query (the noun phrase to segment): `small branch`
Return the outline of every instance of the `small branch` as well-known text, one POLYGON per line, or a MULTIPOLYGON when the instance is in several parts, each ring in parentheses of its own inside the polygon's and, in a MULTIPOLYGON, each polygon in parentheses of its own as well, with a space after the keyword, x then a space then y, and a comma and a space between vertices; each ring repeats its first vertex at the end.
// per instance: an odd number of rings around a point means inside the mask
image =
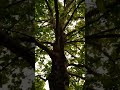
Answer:
MULTIPOLYGON (((81 29, 83 29, 91 24, 95 23, 97 21, 107 13, 111 11, 109 10, 111 10, 112 10, 112 8, 116 5, 118 5, 118 2, 117 1, 115 2, 110 5, 106 6, 108 9, 108 7, 111 8, 105 11, 107 12, 103 13, 104 14, 100 16, 96 19, 88 23, 84 26, 79 29, 79 31, 77 30, 76 29, 68 33, 67 36, 69 36, 74 33, 76 34, 73 35, 77 34, 74 32, 80 33, 79 32, 83 30, 81 29), (113 7, 110 7, 111 6, 113 7)), ((99 13, 100 12, 96 9, 92 9, 94 10, 88 12, 86 15, 86 17, 91 17, 99 13)))
POLYGON ((84 64, 76 64, 72 63, 67 66, 74 66, 78 68, 86 68, 88 70, 86 71, 95 75, 100 75, 100 74, 96 72, 86 65, 84 64))
POLYGON ((41 42, 39 43, 46 44, 51 44, 49 45, 53 46, 53 43, 45 41, 46 42, 41 42))
POLYGON ((113 34, 101 35, 93 35, 95 34, 88 36, 84 37, 87 39, 94 39, 107 38, 120 38, 120 34, 113 34))
POLYGON ((38 29, 45 28, 50 26, 50 24, 46 24, 48 25, 40 25, 38 29))
POLYGON ((80 47, 73 43, 70 44, 74 45, 78 50, 81 50, 80 47))
MULTIPOLYGON (((67 33, 66 36, 69 36, 73 34, 74 32, 79 31, 75 29, 72 31, 67 33)), ((78 29, 80 30, 84 29, 86 26, 86 25, 80 28, 78 29)))
POLYGON ((116 30, 120 28, 120 26, 116 27, 110 29, 106 29, 103 31, 99 32, 93 35, 96 35, 103 34, 107 32, 111 32, 116 30))
POLYGON ((100 16, 96 19, 90 22, 86 23, 86 25, 85 25, 80 28, 78 29, 80 30, 76 30, 76 29, 68 33, 67 32, 67 36, 69 36, 73 34, 76 35, 75 31, 76 32, 80 33, 78 32, 82 31, 82 28, 83 30, 86 26, 87 27, 92 24, 99 20, 101 20, 99 19, 103 17, 105 13, 104 14, 100 16))
POLYGON ((86 67, 86 66, 82 64, 78 64, 70 63, 72 64, 68 64, 68 66, 74 66, 79 68, 83 67, 81 68, 86 67))
POLYGON ((40 75, 38 75, 34 77, 39 77, 41 79, 46 82, 48 80, 44 78, 40 75))
POLYGON ((44 50, 49 54, 51 55, 51 50, 50 50, 45 46, 42 44, 49 44, 53 45, 53 43, 49 42, 39 42, 39 41, 34 38, 36 37, 33 37, 24 33, 17 31, 10 30, 13 32, 14 32, 24 35, 26 37, 22 37, 18 38, 21 39, 23 41, 27 41, 32 43, 32 42, 36 44, 34 45, 36 45, 44 50))
POLYGON ((53 17, 53 12, 51 7, 48 1, 46 0, 45 1, 49 10, 51 16, 53 17))
POLYGON ((77 17, 73 17, 76 19, 85 19, 85 17, 79 16, 77 17))
POLYGON ((80 76, 72 73, 68 72, 69 75, 77 77, 82 79, 85 80, 85 77, 80 76))
POLYGON ((74 10, 72 14, 67 22, 64 27, 63 30, 65 30, 65 29, 69 23, 73 16, 75 12, 79 6, 84 0, 83 0, 79 2, 77 6, 74 10))
POLYGON ((50 20, 35 20, 35 22, 40 22, 40 23, 44 22, 48 22, 50 20))
POLYGON ((76 58, 78 57, 76 57, 68 51, 66 50, 64 50, 72 56, 72 57, 76 58))
POLYGON ((66 42, 67 44, 69 43, 73 43, 82 42, 86 42, 82 40, 76 40, 72 41, 66 42))
POLYGON ((71 6, 72 3, 74 2, 74 0, 68 1, 68 2, 66 1, 66 3, 65 3, 66 5, 64 5, 65 6, 65 9, 63 10, 68 11, 68 8, 71 6), (67 3, 67 4, 66 3, 67 3))

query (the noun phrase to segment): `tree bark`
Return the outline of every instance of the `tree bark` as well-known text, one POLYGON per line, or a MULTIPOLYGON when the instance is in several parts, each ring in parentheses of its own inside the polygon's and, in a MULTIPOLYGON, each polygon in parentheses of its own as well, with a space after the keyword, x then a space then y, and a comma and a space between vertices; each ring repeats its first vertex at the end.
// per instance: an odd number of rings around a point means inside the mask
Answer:
POLYGON ((66 66, 67 66, 67 62, 64 54, 62 55, 61 55, 56 52, 55 53, 55 54, 52 58, 52 67, 50 75, 49 73, 49 78, 48 78, 50 90, 68 90, 69 84, 69 79, 66 66))
POLYGON ((64 39, 63 35, 60 35, 58 38, 60 39, 54 43, 53 48, 53 56, 51 57, 52 61, 52 65, 51 72, 49 75, 49 78, 48 78, 50 90, 68 90, 69 84, 69 78, 67 70, 67 60, 64 54, 64 42, 63 37, 64 39))

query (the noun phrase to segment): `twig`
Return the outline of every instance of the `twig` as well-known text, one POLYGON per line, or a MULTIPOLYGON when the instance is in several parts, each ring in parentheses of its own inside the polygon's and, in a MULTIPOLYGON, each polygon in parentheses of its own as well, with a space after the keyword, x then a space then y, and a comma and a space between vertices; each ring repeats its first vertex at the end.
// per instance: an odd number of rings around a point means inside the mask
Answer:
POLYGON ((79 76, 79 75, 68 72, 69 75, 77 77, 82 79, 85 80, 85 77, 79 76))

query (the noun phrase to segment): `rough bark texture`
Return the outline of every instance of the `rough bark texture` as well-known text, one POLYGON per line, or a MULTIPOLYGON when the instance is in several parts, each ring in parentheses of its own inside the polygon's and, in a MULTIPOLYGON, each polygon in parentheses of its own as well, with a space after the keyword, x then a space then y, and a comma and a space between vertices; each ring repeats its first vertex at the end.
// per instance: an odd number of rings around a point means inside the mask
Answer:
POLYGON ((63 56, 57 55, 59 56, 55 55, 52 60, 52 67, 51 72, 49 76, 49 81, 48 79, 49 83, 50 90, 67 90, 67 89, 69 85, 69 79, 68 74, 66 68, 66 63, 67 65, 66 60, 66 59, 64 55, 63 56))
POLYGON ((55 42, 53 46, 53 56, 51 57, 52 61, 52 67, 51 72, 49 76, 49 80, 48 78, 50 90, 68 90, 69 84, 69 77, 67 71, 67 62, 66 58, 64 54, 64 39, 63 34, 59 34, 58 38, 55 42))

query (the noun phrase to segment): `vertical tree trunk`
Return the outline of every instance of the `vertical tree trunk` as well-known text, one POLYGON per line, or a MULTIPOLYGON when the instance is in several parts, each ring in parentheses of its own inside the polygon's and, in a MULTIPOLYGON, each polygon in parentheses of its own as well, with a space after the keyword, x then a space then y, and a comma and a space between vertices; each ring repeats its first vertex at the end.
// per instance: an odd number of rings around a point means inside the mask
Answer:
POLYGON ((64 53, 60 53, 60 51, 54 50, 53 49, 54 53, 54 56, 52 58, 52 67, 51 72, 49 76, 49 80, 48 78, 50 90, 68 90, 69 84, 69 79, 67 71, 67 61, 65 56, 64 53))
POLYGON ((67 62, 66 64, 66 60, 65 56, 58 56, 60 55, 53 57, 52 63, 52 67, 51 72, 49 76, 49 81, 48 79, 49 83, 50 90, 68 90, 69 83, 69 79, 66 67, 67 62))

